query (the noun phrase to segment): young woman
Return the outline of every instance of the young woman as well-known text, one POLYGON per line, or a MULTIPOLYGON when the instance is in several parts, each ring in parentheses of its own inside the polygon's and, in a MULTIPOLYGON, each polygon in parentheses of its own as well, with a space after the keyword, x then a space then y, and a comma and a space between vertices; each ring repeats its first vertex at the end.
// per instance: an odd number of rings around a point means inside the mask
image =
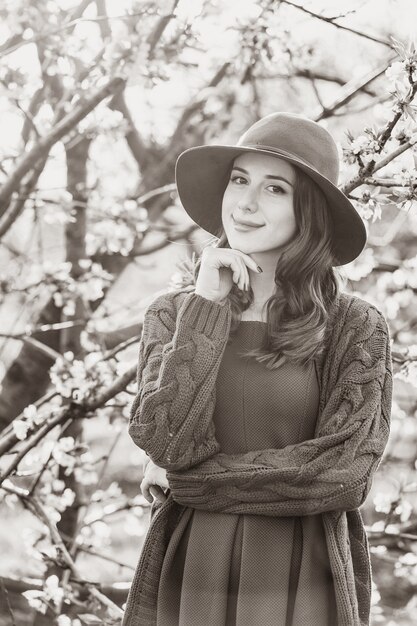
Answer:
POLYGON ((240 626, 364 626, 369 624, 371 584, 369 548, 359 509, 367 496, 389 436, 392 386, 392 369, 389 331, 382 313, 371 303, 343 291, 343 277, 336 268, 356 259, 366 244, 366 227, 347 197, 337 187, 339 165, 337 148, 330 134, 320 125, 298 114, 274 113, 255 123, 234 146, 202 146, 182 152, 177 162, 176 179, 182 204, 194 221, 217 238, 216 244, 205 247, 196 267, 190 289, 178 289, 157 298, 146 311, 139 351, 138 392, 132 407, 129 434, 150 458, 141 487, 146 498, 156 495, 148 532, 128 598, 123 625, 240 626))

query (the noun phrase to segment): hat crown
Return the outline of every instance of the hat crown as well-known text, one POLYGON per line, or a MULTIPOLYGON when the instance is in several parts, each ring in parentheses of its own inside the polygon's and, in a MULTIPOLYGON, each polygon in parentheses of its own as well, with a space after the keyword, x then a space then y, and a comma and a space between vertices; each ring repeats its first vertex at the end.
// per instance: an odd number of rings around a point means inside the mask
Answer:
POLYGON ((330 180, 333 184, 337 185, 339 173, 339 158, 337 146, 330 133, 316 122, 299 114, 291 113, 273 113, 264 117, 251 126, 239 139, 237 143, 238 146, 256 147, 274 151, 279 157, 280 153, 287 156, 291 155, 305 163, 330 180))

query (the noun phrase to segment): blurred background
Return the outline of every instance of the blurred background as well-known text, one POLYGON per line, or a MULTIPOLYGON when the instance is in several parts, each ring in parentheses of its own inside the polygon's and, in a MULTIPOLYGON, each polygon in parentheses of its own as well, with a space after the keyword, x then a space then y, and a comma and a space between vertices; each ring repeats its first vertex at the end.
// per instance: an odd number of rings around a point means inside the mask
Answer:
POLYGON ((0 9, 0 466, 0 625, 77 626, 84 624, 118 624, 149 522, 150 506, 139 491, 146 454, 134 445, 127 433, 128 412, 136 390, 135 373, 143 312, 156 295, 182 285, 182 265, 213 238, 190 220, 177 199, 174 182, 175 160, 183 149, 205 143, 234 143, 245 129, 263 115, 280 110, 304 113, 328 128, 338 143, 341 161, 340 187, 349 195, 368 226, 368 245, 358 259, 344 267, 350 291, 377 305, 390 325, 394 371, 394 393, 390 442, 362 512, 369 539, 373 569, 372 624, 385 626, 417 624, 417 311, 417 120, 416 3, 411 0, 224 0, 3 0, 0 9))

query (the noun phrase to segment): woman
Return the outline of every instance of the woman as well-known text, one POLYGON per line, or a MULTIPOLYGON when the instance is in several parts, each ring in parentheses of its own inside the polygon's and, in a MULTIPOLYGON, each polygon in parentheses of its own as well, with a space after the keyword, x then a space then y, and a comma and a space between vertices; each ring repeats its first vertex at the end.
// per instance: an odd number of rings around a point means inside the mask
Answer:
POLYGON ((330 134, 315 122, 297 114, 275 113, 256 122, 234 146, 202 146, 185 151, 177 161, 176 178, 182 205, 196 223, 219 238, 216 246, 206 246, 196 269, 197 279, 191 291, 180 289, 157 298, 146 310, 140 347, 138 373, 139 391, 132 406, 129 434, 151 459, 141 486, 146 498, 151 490, 162 503, 155 507, 128 599, 123 625, 251 625, 298 626, 303 624, 361 626, 369 624, 371 581, 369 549, 359 509, 367 496, 389 436, 392 386, 392 369, 389 330, 381 311, 363 299, 344 293, 335 267, 354 260, 366 246, 366 228, 353 206, 337 187, 339 166, 337 148, 330 134))

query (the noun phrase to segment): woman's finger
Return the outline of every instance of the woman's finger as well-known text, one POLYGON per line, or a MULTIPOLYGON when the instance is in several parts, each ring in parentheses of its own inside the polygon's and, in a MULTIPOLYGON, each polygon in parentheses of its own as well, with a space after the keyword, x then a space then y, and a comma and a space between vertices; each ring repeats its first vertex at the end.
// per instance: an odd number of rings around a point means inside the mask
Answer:
POLYGON ((249 282, 249 276, 248 272, 247 267, 243 259, 243 258, 240 259, 241 263, 241 272, 239 282, 239 286, 242 291, 246 289, 246 286, 249 282))
POLYGON ((147 480, 143 479, 140 485, 141 492, 142 494, 149 503, 152 503, 152 497, 149 492, 149 484, 147 480))
POLYGON ((242 259, 245 264, 245 266, 249 266, 251 269, 257 273, 259 273, 258 266, 256 262, 247 254, 246 254, 239 250, 233 248, 232 250, 242 259))
POLYGON ((232 276, 233 282, 241 288, 242 281, 241 280, 243 271, 243 267, 244 263, 240 256, 232 255, 233 256, 228 256, 224 259, 219 260, 219 265, 229 267, 232 271, 232 276))
POLYGON ((158 499, 162 502, 165 502, 166 498, 165 494, 161 488, 157 485, 153 485, 151 486, 150 487, 150 491, 153 496, 158 499))

